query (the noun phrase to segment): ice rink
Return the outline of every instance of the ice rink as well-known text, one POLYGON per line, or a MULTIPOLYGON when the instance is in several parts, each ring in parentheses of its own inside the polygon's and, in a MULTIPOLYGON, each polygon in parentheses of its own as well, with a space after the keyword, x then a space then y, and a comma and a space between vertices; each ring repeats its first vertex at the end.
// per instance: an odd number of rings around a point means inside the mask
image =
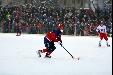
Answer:
POLYGON ((66 49, 75 57, 80 57, 80 59, 78 62, 76 59, 72 59, 68 53, 57 43, 55 43, 56 49, 52 54, 52 58, 44 58, 44 54, 40 59, 37 55, 36 52, 38 49, 42 49, 44 48, 43 39, 44 35, 34 34, 23 34, 20 36, 16 36, 16 34, 14 33, 9 34, 5 33, 6 34, 0 33, 0 75, 112 75, 112 43, 112 38, 109 38, 109 43, 111 46, 111 47, 107 47, 106 44, 105 40, 102 41, 102 47, 98 47, 99 37, 97 36, 67 36, 63 35, 62 38, 63 44, 66 49))

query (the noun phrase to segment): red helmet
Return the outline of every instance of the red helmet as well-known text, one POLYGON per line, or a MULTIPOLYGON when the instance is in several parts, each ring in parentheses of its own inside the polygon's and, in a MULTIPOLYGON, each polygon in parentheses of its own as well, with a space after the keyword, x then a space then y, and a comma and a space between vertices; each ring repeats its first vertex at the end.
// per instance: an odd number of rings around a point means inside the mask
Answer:
POLYGON ((58 28, 61 30, 65 29, 64 28, 64 24, 60 24, 60 22, 57 27, 58 28))

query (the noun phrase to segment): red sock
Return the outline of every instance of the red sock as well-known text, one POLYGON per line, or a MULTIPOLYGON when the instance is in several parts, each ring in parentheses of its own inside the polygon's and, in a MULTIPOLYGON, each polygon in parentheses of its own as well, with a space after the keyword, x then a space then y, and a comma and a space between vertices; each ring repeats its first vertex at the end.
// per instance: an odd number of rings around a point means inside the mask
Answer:
POLYGON ((47 47, 46 49, 43 49, 43 52, 48 52, 48 51, 47 47))

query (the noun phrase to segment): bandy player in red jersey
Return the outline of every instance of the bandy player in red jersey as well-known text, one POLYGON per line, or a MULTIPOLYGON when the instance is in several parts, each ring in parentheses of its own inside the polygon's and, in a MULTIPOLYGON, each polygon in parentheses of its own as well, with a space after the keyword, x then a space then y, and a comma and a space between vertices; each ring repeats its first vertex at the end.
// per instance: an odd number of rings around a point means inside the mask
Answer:
POLYGON ((106 40, 106 44, 109 48, 110 45, 108 43, 108 34, 106 28, 106 26, 105 26, 103 21, 101 21, 101 24, 97 27, 96 31, 98 32, 100 37, 99 46, 101 46, 101 42, 103 38, 106 40))
POLYGON ((46 48, 42 50, 38 50, 37 54, 38 54, 40 58, 41 56, 42 55, 40 54, 45 53, 45 57, 50 58, 51 58, 51 54, 56 48, 54 42, 58 42, 62 47, 62 43, 61 36, 63 32, 64 26, 63 24, 58 24, 57 29, 49 32, 47 32, 46 36, 44 38, 44 43, 46 48))

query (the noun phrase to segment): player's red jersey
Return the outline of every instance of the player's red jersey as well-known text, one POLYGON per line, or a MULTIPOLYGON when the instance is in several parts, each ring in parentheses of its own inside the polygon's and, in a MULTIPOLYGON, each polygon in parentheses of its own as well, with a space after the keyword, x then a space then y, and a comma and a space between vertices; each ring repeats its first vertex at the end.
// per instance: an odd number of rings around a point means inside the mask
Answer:
POLYGON ((50 41, 55 42, 61 41, 61 31, 59 30, 55 30, 51 32, 49 32, 46 34, 46 38, 50 41))

